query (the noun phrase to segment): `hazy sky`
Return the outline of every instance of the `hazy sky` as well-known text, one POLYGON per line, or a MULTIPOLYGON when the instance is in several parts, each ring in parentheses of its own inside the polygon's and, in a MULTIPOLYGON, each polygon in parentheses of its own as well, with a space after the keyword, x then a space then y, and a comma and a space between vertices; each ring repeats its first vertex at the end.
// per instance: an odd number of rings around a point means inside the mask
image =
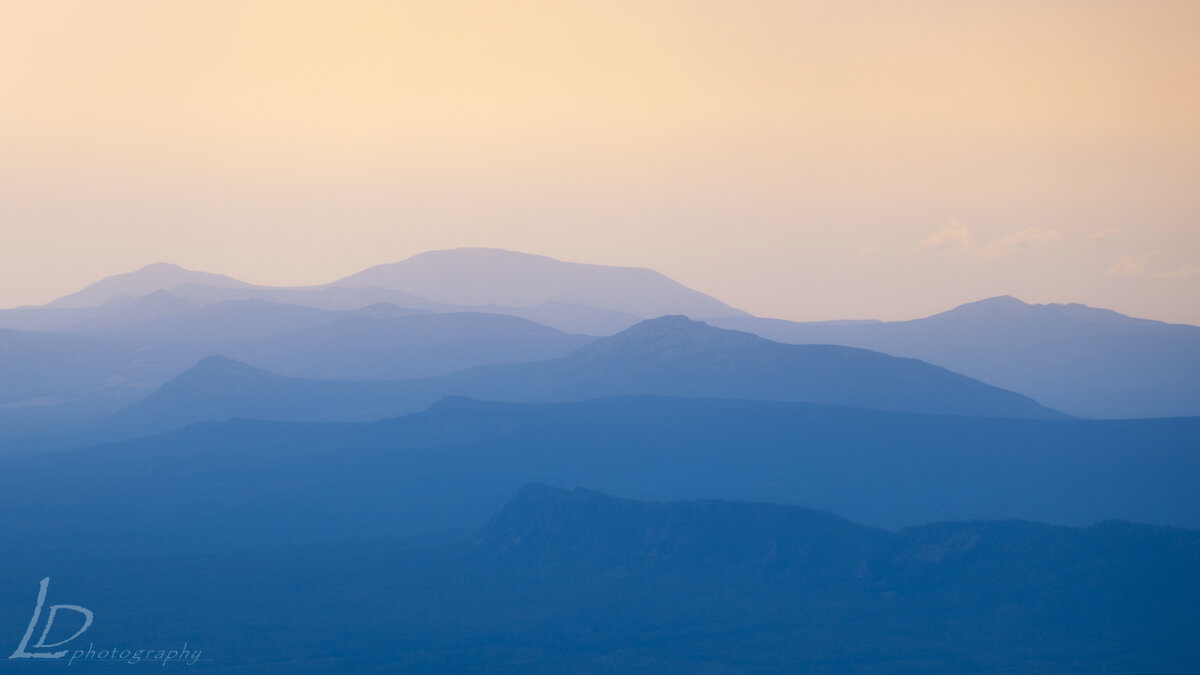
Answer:
POLYGON ((230 2, 0 0, 0 306, 45 302, 103 276, 162 260, 266 284, 312 284, 438 247, 495 246, 584 262, 648 266, 751 312, 794 319, 912 318, 991 295, 1011 294, 1031 302, 1082 302, 1151 318, 1200 324, 1200 2, 1073 0, 558 2, 230 2))

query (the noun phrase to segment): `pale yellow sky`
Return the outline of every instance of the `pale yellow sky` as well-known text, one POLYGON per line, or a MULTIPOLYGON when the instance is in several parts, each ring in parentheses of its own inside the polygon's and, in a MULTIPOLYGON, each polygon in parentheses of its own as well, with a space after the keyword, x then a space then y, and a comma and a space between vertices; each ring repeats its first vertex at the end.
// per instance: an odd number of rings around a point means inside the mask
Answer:
POLYGON ((585 262, 649 266, 754 313, 796 319, 917 317, 985 296, 1009 293, 1033 302, 1076 301, 1152 318, 1200 324, 1200 14, 1200 3, 1045 0, 760 2, 228 2, 0 1, 0 306, 43 302, 103 276, 162 260, 272 285, 317 283, 433 248, 496 246, 585 262))

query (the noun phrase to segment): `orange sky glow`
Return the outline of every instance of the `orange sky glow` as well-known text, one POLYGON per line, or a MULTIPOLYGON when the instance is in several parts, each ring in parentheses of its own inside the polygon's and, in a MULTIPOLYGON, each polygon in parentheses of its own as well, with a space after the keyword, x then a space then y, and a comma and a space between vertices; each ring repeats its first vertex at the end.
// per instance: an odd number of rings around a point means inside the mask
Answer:
POLYGON ((1200 324, 1200 3, 1189 1, 951 0, 498 2, 0 1, 0 307, 44 302, 105 276, 161 260, 266 284, 315 284, 430 249, 489 245, 583 262, 647 266, 753 313, 792 319, 913 318, 988 296, 1008 293, 1031 302, 1082 302, 1149 318, 1200 324))

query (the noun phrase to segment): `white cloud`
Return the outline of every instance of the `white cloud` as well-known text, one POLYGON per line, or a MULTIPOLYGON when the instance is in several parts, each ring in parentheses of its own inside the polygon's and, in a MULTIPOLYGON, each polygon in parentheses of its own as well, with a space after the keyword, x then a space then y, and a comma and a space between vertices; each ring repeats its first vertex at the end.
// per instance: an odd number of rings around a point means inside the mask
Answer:
POLYGON ((1123 230, 1117 227, 1107 227, 1103 229, 1089 234, 1089 239, 1095 241, 1115 236, 1121 234, 1123 230))
POLYGON ((1061 237, 1060 230, 1031 227, 993 241, 984 250, 985 254, 991 256, 1000 256, 1013 254, 1034 246, 1044 245, 1057 240, 1061 237))
POLYGON ((1158 255, 1157 251, 1124 256, 1117 261, 1107 270, 1109 274, 1121 276, 1137 276, 1146 273, 1146 261, 1152 257, 1158 255))
POLYGON ((969 229, 953 222, 946 227, 925 237, 920 244, 920 248, 924 250, 945 251, 962 251, 970 249, 969 229))
POLYGON ((1135 256, 1131 255, 1122 257, 1107 270, 1109 274, 1124 276, 1136 276, 1145 272, 1144 264, 1141 261, 1141 256, 1135 256))

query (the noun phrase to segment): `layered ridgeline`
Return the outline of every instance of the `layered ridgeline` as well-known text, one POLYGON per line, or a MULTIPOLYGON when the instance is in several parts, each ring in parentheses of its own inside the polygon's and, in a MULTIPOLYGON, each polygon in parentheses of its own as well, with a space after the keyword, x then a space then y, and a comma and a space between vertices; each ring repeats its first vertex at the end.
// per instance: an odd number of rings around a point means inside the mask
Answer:
MULTIPOLYGON (((48 528, 8 555, 6 574, 29 591, 0 595, 0 630, 23 631, 40 575, 51 574, 51 597, 67 597, 95 610, 97 619, 83 641, 106 646, 153 638, 204 651, 194 669, 221 672, 807 672, 1026 672, 1191 673, 1200 651, 1194 635, 1200 628, 1200 532, 1108 521, 1077 530, 1022 521, 943 522, 894 532, 865 527, 827 513, 773 504, 707 500, 663 503, 628 501, 593 492, 532 485, 520 489, 481 529, 478 524, 453 537, 401 539, 386 517, 359 529, 362 538, 352 542, 324 530, 329 517, 318 517, 307 541, 281 544, 275 530, 235 515, 273 507, 279 527, 302 529, 304 515, 274 491, 246 496, 236 506, 219 501, 189 520, 178 520, 177 499, 125 515, 143 529, 140 535, 119 540, 120 531, 87 546, 58 539, 72 515, 40 500, 28 505, 48 528), (193 551, 164 552, 164 542, 189 542, 193 551), (240 625, 271 629, 229 630, 231 614, 240 625)), ((315 490, 306 494, 315 511, 346 516, 346 495, 315 490)))
POLYGON ((480 365, 535 361, 565 355, 595 338, 568 334, 518 317, 480 313, 422 313, 388 305, 373 305, 360 310, 333 312, 256 300, 217 303, 185 313, 149 320, 123 330, 99 334, 0 330, 0 404, 40 409, 75 401, 90 401, 97 406, 129 404, 207 356, 218 353, 286 375, 343 379, 411 378, 441 375, 480 365))
POLYGON ((1141 417, 1200 415, 1200 327, 1131 318, 1111 311, 1074 304, 1031 305, 1007 296, 972 303, 932 317, 912 321, 799 323, 752 317, 715 319, 716 325, 750 331, 771 339, 794 344, 834 344, 854 346, 927 361, 997 386, 1022 393, 1068 414, 1090 417, 1141 417))
POLYGON ((497 314, 418 312, 380 303, 359 310, 329 311, 257 300, 224 302, 141 322, 120 330, 90 334, 0 330, 0 440, 23 431, 62 426, 115 412, 139 400, 209 355, 225 354, 258 367, 293 376, 344 379, 408 378, 438 376, 480 365, 535 361, 564 356, 595 338, 570 334, 518 317, 497 314))
POLYGON ((779 344, 747 333, 720 329, 682 317, 670 316, 644 322, 612 337, 591 342, 559 359, 474 368, 443 377, 409 380, 356 382, 283 377, 221 357, 209 357, 115 417, 114 423, 131 430, 162 430, 194 422, 235 417, 303 421, 362 421, 421 410, 450 394, 499 401, 542 402, 573 401, 615 395, 652 395, 811 402, 900 411, 993 417, 1055 418, 1064 416, 1020 395, 989 386, 930 364, 847 347, 779 344))
MULTIPOLYGON (((1003 296, 914 321, 798 323, 753 317, 649 270, 572 263, 494 249, 460 249, 432 252, 367 270, 323 286, 283 288, 257 286, 232 279, 161 264, 104 280, 49 305, 0 311, 0 329, 54 331, 120 338, 137 347, 139 372, 131 375, 128 368, 112 368, 106 378, 130 391, 146 392, 204 356, 219 353, 280 374, 335 378, 408 377, 449 373, 436 362, 427 373, 389 367, 405 344, 369 321, 340 333, 345 349, 324 348, 289 360, 286 332, 335 321, 349 313, 381 308, 393 314, 467 312, 514 315, 571 334, 610 335, 650 318, 676 313, 787 343, 844 345, 918 359, 1027 396, 1067 414, 1097 417, 1200 415, 1200 327, 1163 324, 1078 305, 1029 305, 1003 296), (251 327, 261 349, 239 345, 251 327), (310 368, 298 367, 303 357, 320 360, 310 368), (373 374, 365 364, 379 360, 384 366, 373 374), (399 345, 391 354, 379 346, 399 345)), ((472 364, 513 362, 470 358, 472 364)), ((559 353, 533 354, 528 360, 563 355, 559 353)), ((0 362, 20 357, 6 354, 0 344, 0 362)))
POLYGON ((270 540, 282 546, 320 536, 357 540, 378 530, 406 533, 433 532, 479 524, 527 481, 589 488, 644 499, 724 498, 779 502, 821 509, 873 526, 896 527, 942 520, 1022 518, 1064 525, 1085 525, 1111 518, 1192 528, 1200 527, 1200 418, 1113 421, 1051 420, 922 415, 798 403, 650 397, 623 397, 557 404, 493 403, 451 398, 422 413, 368 424, 320 424, 237 420, 196 425, 161 435, 66 452, 0 457, 0 511, 26 515, 9 521, 5 531, 15 540, 52 535, 79 547, 127 536, 190 546, 189 539, 150 529, 145 513, 173 514, 163 528, 182 523, 228 531, 226 542, 270 540), (47 499, 46 476, 52 476, 53 499, 47 499))
POLYGON ((479 365, 517 363, 563 356, 596 338, 570 334, 515 316, 474 312, 425 313, 383 303, 352 311, 331 312, 254 300, 214 304, 189 315, 167 317, 121 333, 141 343, 169 346, 200 358, 220 353, 258 367, 289 376, 357 380, 440 376, 479 365))
POLYGON ((223 275, 190 270, 167 263, 154 263, 131 273, 109 276, 78 291, 48 303, 45 307, 51 309, 78 309, 94 307, 115 302, 119 305, 137 298, 143 297, 157 291, 190 285, 207 287, 215 289, 243 289, 254 288, 251 284, 223 275))
POLYGON ((569 332, 602 335, 622 330, 643 319, 669 314, 684 314, 695 317, 741 316, 745 313, 649 269, 564 262, 546 257, 495 249, 467 248, 423 253, 396 263, 377 266, 325 285, 293 288, 257 286, 223 276, 194 271, 159 263, 128 274, 115 275, 47 305, 0 311, 0 327, 25 330, 85 330, 135 324, 139 318, 153 318, 225 301, 255 299, 327 310, 357 309, 379 303, 432 311, 480 311, 520 316, 569 332), (174 299, 170 302, 141 303, 143 297, 164 290, 174 299), (140 303, 140 314, 126 309, 140 303))
POLYGON ((227 277, 160 264, 105 279, 45 306, 0 310, 0 422, 0 441, 115 411, 139 399, 206 356, 220 353, 255 367, 290 376, 336 379, 391 379, 438 376, 474 366, 543 360, 562 356, 590 340, 582 334, 609 334, 664 313, 739 314, 736 310, 649 270, 567 263, 499 250, 466 249, 426 254, 369 272, 369 278, 383 274, 385 286, 366 285, 358 275, 339 283, 297 288, 260 287, 227 277), (492 305, 496 289, 506 289, 516 306, 492 305), (437 297, 429 300, 395 286, 402 282, 437 297), (472 287, 484 295, 464 296, 472 287))

